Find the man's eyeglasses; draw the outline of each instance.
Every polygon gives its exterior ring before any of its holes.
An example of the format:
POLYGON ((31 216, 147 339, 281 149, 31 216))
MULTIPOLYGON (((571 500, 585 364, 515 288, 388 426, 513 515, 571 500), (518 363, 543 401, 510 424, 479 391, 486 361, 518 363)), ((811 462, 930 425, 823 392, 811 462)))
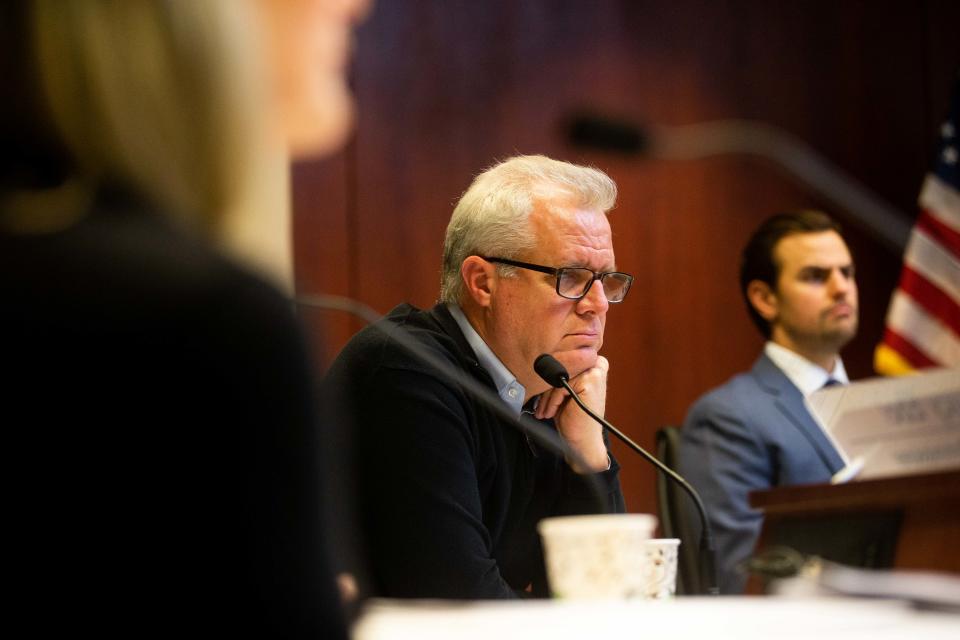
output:
POLYGON ((562 297, 573 300, 579 300, 585 297, 596 280, 600 281, 608 303, 620 303, 626 296, 634 279, 631 275, 621 272, 597 272, 581 267, 569 267, 555 268, 501 258, 480 256, 488 262, 503 264, 553 275, 556 279, 556 293, 562 297))

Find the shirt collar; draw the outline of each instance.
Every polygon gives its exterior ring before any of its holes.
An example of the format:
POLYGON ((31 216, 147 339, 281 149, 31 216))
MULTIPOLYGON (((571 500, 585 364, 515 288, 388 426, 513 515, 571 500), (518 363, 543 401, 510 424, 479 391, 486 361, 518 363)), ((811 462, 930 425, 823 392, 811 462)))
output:
POLYGON ((805 398, 825 385, 828 380, 832 379, 843 384, 848 384, 849 380, 842 361, 838 355, 833 371, 829 372, 796 353, 769 340, 764 347, 765 353, 774 363, 801 392, 805 398))
POLYGON ((479 363, 491 377, 502 400, 519 416, 521 412, 526 393, 525 387, 518 382, 515 377, 499 359, 472 326, 460 307, 451 302, 447 307, 476 356, 479 363))

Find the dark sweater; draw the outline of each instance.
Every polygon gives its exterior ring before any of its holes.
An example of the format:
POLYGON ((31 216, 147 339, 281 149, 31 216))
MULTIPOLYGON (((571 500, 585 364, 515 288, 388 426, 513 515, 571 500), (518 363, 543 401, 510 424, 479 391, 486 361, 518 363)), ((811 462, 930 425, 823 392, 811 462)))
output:
POLYGON ((273 288, 138 203, 123 197, 105 197, 85 219, 65 231, 41 235, 0 234, 0 352, 9 377, 3 396, 4 471, 8 478, 5 510, 9 561, 4 573, 17 592, 16 613, 28 619, 31 636, 53 628, 100 637, 170 637, 186 633, 213 637, 346 638, 346 631, 327 558, 319 504, 323 501, 316 399, 302 338, 289 301, 273 288))
MULTIPOLYGON (((484 598, 515 598, 529 587, 534 595, 548 594, 536 522, 547 516, 597 512, 597 497, 583 478, 574 473, 559 455, 532 443, 512 425, 500 421, 490 409, 468 395, 460 384, 414 358, 376 327, 367 327, 351 340, 334 363, 327 380, 340 394, 354 418, 353 437, 358 484, 358 512, 364 535, 361 552, 366 559, 374 593, 388 597, 484 598)), ((393 332, 401 326, 426 349, 495 392, 491 378, 479 363, 449 311, 440 304, 427 312, 402 304, 378 324, 393 332)), ((623 511, 616 460, 608 471, 595 475, 600 481, 609 508, 623 511)), ((552 429, 552 424, 544 421, 541 428, 552 429)))

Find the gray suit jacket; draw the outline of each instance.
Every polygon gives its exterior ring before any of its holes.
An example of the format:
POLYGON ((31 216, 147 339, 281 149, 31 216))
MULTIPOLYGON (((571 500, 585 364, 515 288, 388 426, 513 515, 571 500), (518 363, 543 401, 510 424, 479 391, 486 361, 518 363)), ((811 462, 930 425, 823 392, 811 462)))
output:
POLYGON ((761 514, 748 506, 749 492, 776 486, 827 482, 843 465, 841 457, 804 407, 802 394, 766 355, 760 355, 750 372, 737 375, 725 384, 705 394, 692 407, 684 424, 680 454, 680 471, 702 496, 716 538, 718 579, 721 593, 741 593, 745 587, 746 575, 737 566, 752 554, 762 523, 761 514))

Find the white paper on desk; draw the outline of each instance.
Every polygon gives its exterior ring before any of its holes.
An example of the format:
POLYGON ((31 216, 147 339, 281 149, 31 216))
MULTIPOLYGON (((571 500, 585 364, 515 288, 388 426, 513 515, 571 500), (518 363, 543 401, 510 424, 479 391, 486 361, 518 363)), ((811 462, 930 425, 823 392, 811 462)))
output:
POLYGON ((874 378, 845 385, 829 387, 816 392, 807 398, 807 406, 849 461, 848 468, 838 474, 842 481, 854 475, 860 479, 931 472, 960 467, 960 369, 931 369, 914 375, 890 378, 874 378))

